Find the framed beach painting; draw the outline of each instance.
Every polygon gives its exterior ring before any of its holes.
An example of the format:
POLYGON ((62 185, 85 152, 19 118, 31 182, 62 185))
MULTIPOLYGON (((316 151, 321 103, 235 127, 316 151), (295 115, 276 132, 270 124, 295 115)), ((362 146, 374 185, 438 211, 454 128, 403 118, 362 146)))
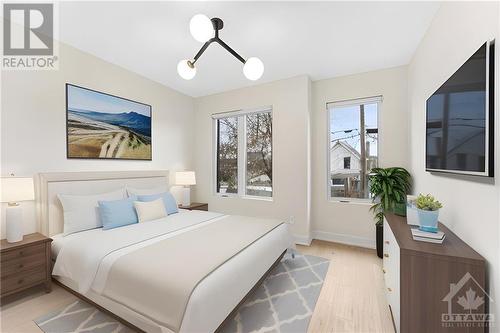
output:
POLYGON ((152 160, 152 138, 151 134, 152 126, 152 109, 150 105, 85 88, 70 84, 66 84, 66 113, 67 135, 67 157, 79 159, 113 159, 136 160, 152 160))

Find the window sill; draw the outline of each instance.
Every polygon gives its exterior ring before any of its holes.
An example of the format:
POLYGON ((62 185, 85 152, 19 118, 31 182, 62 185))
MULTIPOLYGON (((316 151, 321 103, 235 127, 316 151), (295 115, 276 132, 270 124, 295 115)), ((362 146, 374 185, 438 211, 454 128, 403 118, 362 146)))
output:
POLYGON ((273 198, 271 197, 266 197, 250 196, 246 195, 242 196, 235 194, 215 194, 215 197, 226 199, 236 199, 253 200, 262 201, 273 202, 273 198))
POLYGON ((373 205, 372 199, 368 199, 348 198, 330 198, 329 197, 328 202, 332 203, 347 204, 366 205, 373 205))

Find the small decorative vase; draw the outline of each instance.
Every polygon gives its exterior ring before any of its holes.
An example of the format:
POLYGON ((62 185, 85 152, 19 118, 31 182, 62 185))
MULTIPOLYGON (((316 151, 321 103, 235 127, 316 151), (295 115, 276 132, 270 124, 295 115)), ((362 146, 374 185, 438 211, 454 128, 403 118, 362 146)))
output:
POLYGON ((439 210, 433 211, 424 210, 418 209, 418 214, 420 225, 420 230, 428 232, 432 232, 436 233, 438 230, 437 224, 438 225, 439 210))

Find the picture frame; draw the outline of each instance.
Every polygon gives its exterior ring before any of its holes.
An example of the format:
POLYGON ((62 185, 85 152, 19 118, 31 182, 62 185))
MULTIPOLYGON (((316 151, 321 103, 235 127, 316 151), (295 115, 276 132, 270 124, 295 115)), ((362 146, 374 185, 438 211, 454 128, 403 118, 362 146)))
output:
POLYGON ((72 84, 66 82, 66 153, 68 159, 93 159, 116 160, 133 160, 152 161, 152 109, 151 105, 84 87, 72 84))

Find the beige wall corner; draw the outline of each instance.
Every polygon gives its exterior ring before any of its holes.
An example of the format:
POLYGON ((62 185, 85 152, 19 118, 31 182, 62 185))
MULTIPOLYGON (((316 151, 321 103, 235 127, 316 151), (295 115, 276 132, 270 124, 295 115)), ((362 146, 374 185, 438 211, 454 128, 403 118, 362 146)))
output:
MULTIPOLYGON (((59 55, 60 62, 58 70, 42 71, 1 71, 1 174, 6 175, 12 172, 20 176, 30 176, 40 172, 79 171, 161 170, 179 170, 192 168, 194 155, 193 150, 192 125, 194 121, 194 102, 192 98, 151 80, 60 42, 59 55), (152 125, 153 161, 96 160, 66 159, 66 120, 65 83, 70 83, 152 105, 152 125)), ((24 233, 36 232, 36 224, 34 202, 24 202, 24 233)))
POLYGON ((292 231, 295 237, 303 242, 310 238, 310 228, 308 202, 309 147, 308 128, 310 106, 309 102, 310 80, 306 75, 273 82, 204 97, 196 98, 196 113, 194 129, 195 137, 194 151, 196 158, 195 162, 198 181, 196 188, 196 197, 198 201, 208 202, 211 210, 218 211, 230 214, 235 214, 277 218, 285 220, 292 218, 295 222, 292 226, 292 231), (213 145, 213 125, 211 114, 259 107, 272 105, 273 112, 273 201, 236 197, 223 198, 215 194, 214 186, 213 167, 214 152, 213 145))
MULTIPOLYGON (((488 261, 490 295, 496 302, 500 297, 500 288, 499 283, 500 266, 498 254, 500 244, 499 215, 500 186, 498 180, 477 177, 435 174, 425 171, 425 114, 427 98, 441 85, 485 42, 496 38, 496 76, 497 80, 496 113, 498 115, 498 88, 499 44, 499 2, 443 2, 426 34, 417 49, 409 66, 408 87, 409 92, 411 171, 414 177, 414 192, 433 193, 444 205, 440 212, 440 221, 446 225, 469 245, 485 257, 488 261)), ((496 168, 495 172, 498 178, 500 168, 498 148, 500 144, 498 116, 495 121, 496 137, 496 168)), ((497 319, 500 315, 498 306, 490 301, 490 310, 497 319)))
POLYGON ((407 66, 393 68, 313 82, 312 87, 312 129, 311 133, 312 151, 312 229, 315 238, 373 248, 375 247, 375 228, 372 215, 369 211, 370 202, 361 203, 352 201, 348 203, 330 200, 327 195, 328 188, 327 169, 327 120, 328 122, 326 104, 331 102, 382 95, 383 99, 379 112, 379 165, 383 167, 400 166, 408 168, 408 134, 407 87, 407 66))

